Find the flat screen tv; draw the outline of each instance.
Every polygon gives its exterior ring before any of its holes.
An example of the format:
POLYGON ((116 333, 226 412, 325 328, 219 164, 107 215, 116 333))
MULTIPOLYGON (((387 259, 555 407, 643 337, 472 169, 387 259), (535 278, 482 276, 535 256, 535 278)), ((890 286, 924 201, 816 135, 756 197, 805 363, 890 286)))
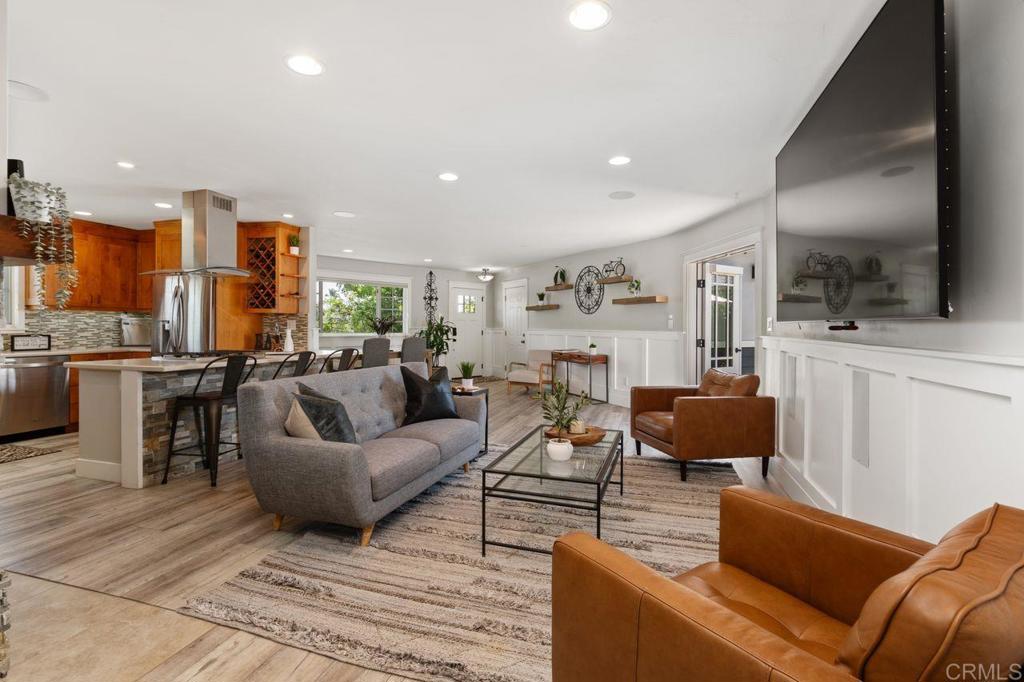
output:
POLYGON ((948 73, 942 0, 888 0, 776 158, 778 320, 787 321, 947 317, 948 313, 948 255, 954 198, 951 173, 948 99, 944 86, 948 73))

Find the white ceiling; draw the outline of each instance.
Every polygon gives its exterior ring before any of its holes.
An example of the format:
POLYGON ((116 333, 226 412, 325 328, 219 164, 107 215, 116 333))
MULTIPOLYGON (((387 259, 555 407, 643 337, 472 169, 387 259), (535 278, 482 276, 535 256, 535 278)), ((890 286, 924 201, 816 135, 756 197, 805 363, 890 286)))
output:
POLYGON ((95 220, 136 227, 179 214, 181 190, 209 188, 238 197, 242 220, 275 219, 286 212, 318 231, 321 254, 355 249, 351 257, 452 267, 511 266, 591 248, 659 236, 685 227, 769 189, 771 160, 843 52, 881 4, 878 0, 609 0, 614 15, 607 28, 587 34, 566 22, 569 3, 562 0, 306 0, 297 3, 274 0, 9 0, 10 78, 40 87, 50 95, 48 102, 11 101, 11 156, 25 160, 28 176, 64 185, 75 209, 93 211, 95 220), (283 63, 291 53, 313 54, 326 65, 325 75, 313 78, 292 74, 283 63), (632 156, 633 164, 612 168, 606 160, 617 153, 632 156), (620 189, 637 193, 632 200, 614 201, 607 195, 620 189), (443 183, 435 177, 443 170, 460 174, 458 183, 443 183), (114 166, 122 158, 138 164, 132 172, 114 166), (355 219, 334 218, 335 209, 355 212, 355 219), (173 211, 153 208, 156 200, 174 203, 173 211))

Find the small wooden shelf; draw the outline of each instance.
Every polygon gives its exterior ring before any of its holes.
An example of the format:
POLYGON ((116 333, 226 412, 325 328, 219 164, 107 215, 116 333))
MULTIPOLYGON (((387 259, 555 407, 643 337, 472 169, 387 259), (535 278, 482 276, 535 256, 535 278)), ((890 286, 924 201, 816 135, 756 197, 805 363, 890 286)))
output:
POLYGON ((549 285, 545 287, 545 291, 557 291, 570 290, 574 288, 574 284, 570 283, 563 283, 561 284, 549 285))
POLYGON ((888 297, 884 298, 873 298, 868 300, 868 304, 875 306, 889 306, 906 305, 910 303, 909 299, 894 297, 888 297))
POLYGON ((596 280, 596 284, 606 285, 622 283, 628 283, 634 280, 633 276, 629 275, 619 276, 607 277, 596 280))
POLYGON ((280 273, 282 274, 277 275, 282 278, 299 279, 299 280, 304 279, 305 279, 305 275, 296 275, 280 273))
POLYGON ((890 277, 884 274, 873 274, 864 273, 856 275, 855 280, 859 282, 884 282, 889 281, 890 277))
POLYGON ((635 296, 613 299, 611 303, 619 305, 659 304, 667 303, 669 298, 665 295, 650 295, 648 296, 635 296))
POLYGON ((292 254, 288 252, 281 252, 281 254, 280 255, 288 257, 297 258, 305 258, 308 256, 301 254, 292 254))
POLYGON ((797 273, 797 277, 805 279, 819 279, 823 280, 832 279, 836 279, 836 274, 822 270, 805 270, 797 273))
POLYGON ((803 294, 784 293, 779 293, 777 297, 778 302, 787 303, 820 303, 823 297, 803 294))
POLYGON ((525 306, 527 311, 542 311, 555 310, 560 308, 560 304, 542 304, 538 305, 525 306))

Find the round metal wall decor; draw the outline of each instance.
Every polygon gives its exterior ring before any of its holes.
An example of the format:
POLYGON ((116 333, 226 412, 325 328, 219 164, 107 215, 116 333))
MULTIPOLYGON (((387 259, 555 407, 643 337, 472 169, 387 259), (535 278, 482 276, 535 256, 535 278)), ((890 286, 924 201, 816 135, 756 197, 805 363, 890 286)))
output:
POLYGON ((823 287, 827 306, 832 313, 838 314, 845 310, 851 300, 855 279, 853 268, 849 260, 844 256, 833 256, 829 261, 828 268, 830 277, 824 281, 823 287))
POLYGON ((604 290, 604 285, 597 283, 602 276, 600 271, 594 266, 587 266, 582 269, 577 277, 575 285, 575 298, 579 310, 585 314, 594 314, 599 308, 603 300, 604 290))

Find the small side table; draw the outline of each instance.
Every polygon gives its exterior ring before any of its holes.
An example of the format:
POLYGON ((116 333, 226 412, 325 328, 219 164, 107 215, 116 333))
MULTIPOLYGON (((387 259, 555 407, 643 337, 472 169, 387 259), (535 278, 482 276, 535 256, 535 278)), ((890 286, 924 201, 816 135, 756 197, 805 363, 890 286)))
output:
POLYGON ((556 373, 555 369, 560 361, 566 364, 566 382, 567 392, 572 393, 569 389, 571 373, 571 365, 585 365, 588 369, 588 396, 592 403, 607 403, 609 396, 609 356, 605 354, 592 354, 587 351, 552 351, 552 378, 556 373), (593 396, 592 373, 594 365, 605 365, 605 400, 595 400, 593 396))
POLYGON ((469 389, 465 389, 458 385, 452 384, 452 395, 469 396, 483 395, 485 400, 486 415, 485 422, 485 433, 484 446, 481 453, 487 453, 489 446, 489 421, 490 417, 489 404, 489 389, 485 387, 481 387, 475 386, 469 389))

